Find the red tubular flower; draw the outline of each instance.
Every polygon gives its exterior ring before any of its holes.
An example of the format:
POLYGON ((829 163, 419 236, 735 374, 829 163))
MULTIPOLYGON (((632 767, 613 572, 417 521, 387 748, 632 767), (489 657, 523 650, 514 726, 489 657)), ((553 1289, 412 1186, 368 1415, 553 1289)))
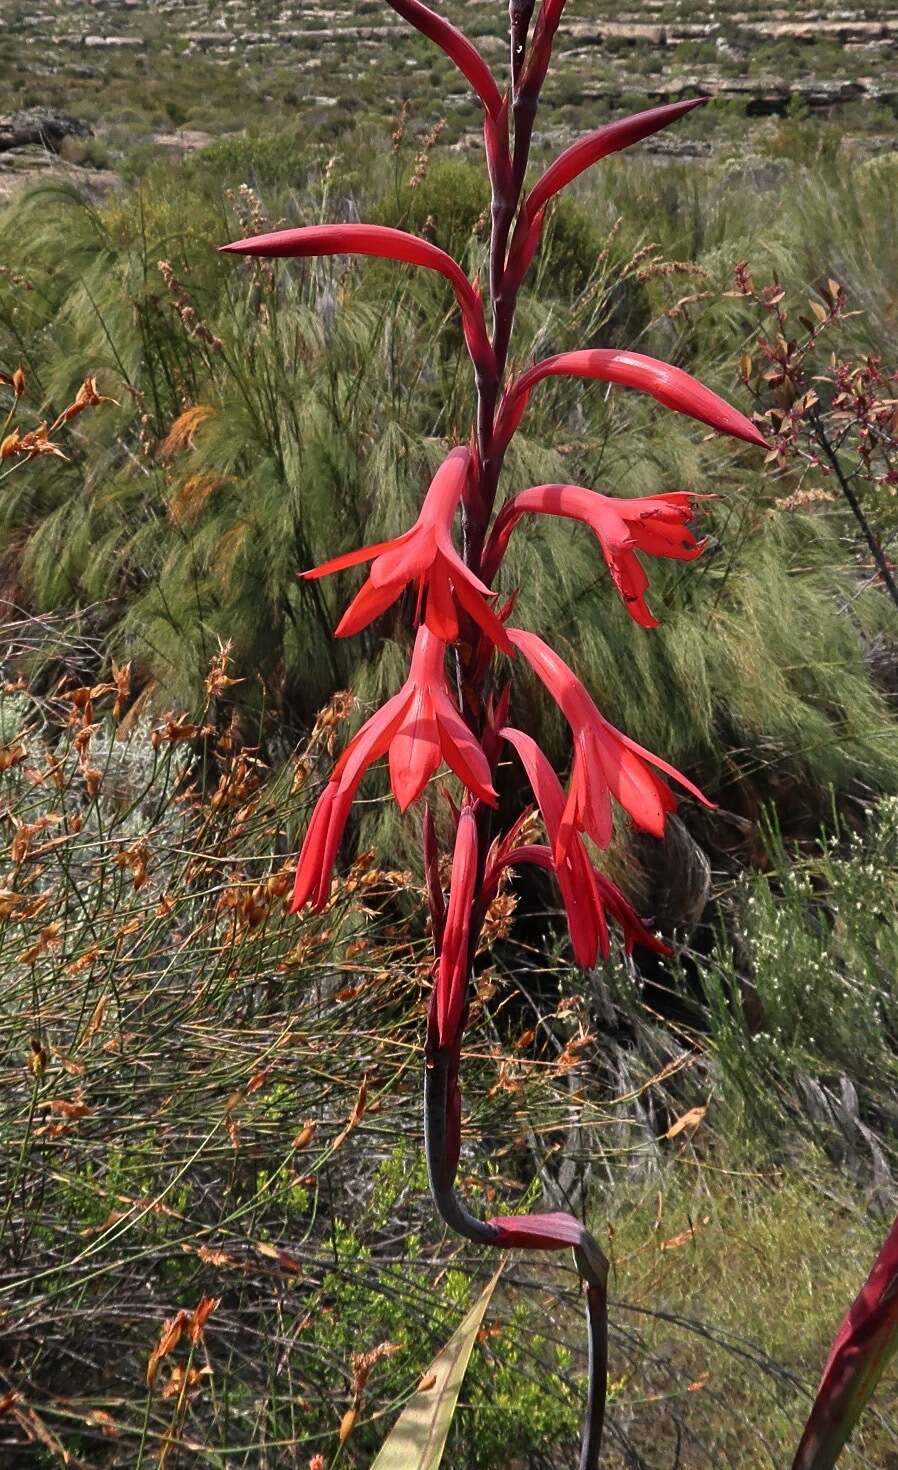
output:
POLYGON ((454 25, 418 0, 387 0, 393 9, 404 19, 441 48, 464 76, 481 101, 484 109, 484 139, 490 178, 496 188, 503 193, 510 180, 511 162, 509 150, 507 100, 501 95, 490 68, 471 41, 454 25))
MULTIPOLYGON (((611 913, 623 931, 625 953, 632 954, 637 945, 663 955, 671 955, 672 949, 650 930, 624 895, 607 876, 590 864, 600 904, 611 913)), ((556 873, 556 866, 552 851, 549 847, 541 844, 529 844, 517 847, 509 845, 506 851, 499 853, 493 862, 488 863, 482 891, 484 897, 492 895, 503 870, 528 864, 556 873)), ((601 949, 603 957, 607 958, 607 949, 601 949)))
POLYGON ((625 952, 630 955, 638 945, 663 955, 671 955, 671 947, 649 930, 632 905, 614 883, 598 870, 594 868, 594 877, 601 900, 623 930, 625 952))
POLYGON ((510 637, 561 708, 573 731, 574 757, 567 801, 553 846, 557 858, 564 858, 577 830, 585 831, 600 847, 608 846, 612 831, 611 795, 626 810, 639 828, 658 837, 663 837, 665 814, 677 807, 677 798, 646 763, 658 767, 709 808, 714 805, 679 771, 629 738, 603 718, 584 687, 566 663, 538 636, 520 629, 508 629, 510 637))
POLYGON ((559 25, 566 0, 543 0, 519 80, 517 95, 538 96, 544 82, 550 61, 555 34, 559 25))
POLYGON ((606 349, 589 349, 558 354, 535 364, 510 384, 503 397, 494 434, 494 451, 503 452, 520 423, 534 386, 547 377, 562 375, 583 377, 630 387, 649 394, 665 406, 706 424, 718 431, 766 448, 766 442, 757 428, 742 414, 683 370, 639 353, 606 349))
POLYGON ((299 858, 291 910, 298 912, 315 892, 315 908, 323 909, 328 897, 336 855, 355 793, 369 765, 388 752, 391 789, 403 812, 419 797, 443 758, 466 788, 493 806, 496 801, 489 766, 482 749, 451 700, 445 677, 445 645, 422 624, 418 630, 408 678, 400 691, 363 725, 344 751, 314 811, 299 858))
POLYGON ((696 98, 647 110, 619 120, 587 134, 561 153, 540 178, 524 202, 511 245, 505 283, 505 290, 516 291, 523 280, 539 241, 544 209, 549 200, 574 179, 594 164, 612 153, 625 149, 671 124, 708 99, 696 98))
POLYGON ((461 313, 466 342, 475 367, 488 375, 495 373, 495 359, 487 334, 479 292, 456 261, 444 251, 427 241, 392 227, 358 223, 313 226, 282 230, 247 238, 219 247, 221 252, 273 258, 300 258, 341 254, 372 256, 420 266, 440 273, 452 284, 461 313))
POLYGON ((456 600, 497 646, 513 655, 513 650, 504 627, 483 599, 493 595, 483 582, 464 564, 451 543, 451 526, 467 481, 471 459, 469 449, 462 447, 454 448, 435 475, 414 525, 400 537, 346 553, 302 574, 306 579, 322 577, 366 561, 374 561, 368 578, 336 628, 337 637, 357 633, 393 603, 410 582, 417 581, 420 599, 427 586, 426 626, 439 638, 450 643, 460 636, 455 604, 456 600))
POLYGON ((699 556, 706 542, 697 540, 687 526, 694 513, 693 501, 698 498, 686 492, 671 492, 657 496, 631 499, 609 497, 575 485, 549 484, 530 488, 506 503, 497 519, 484 555, 483 572, 486 581, 492 580, 506 550, 513 529, 525 513, 542 513, 578 520, 590 526, 599 541, 611 576, 630 614, 642 627, 658 626, 643 599, 649 581, 634 552, 689 561, 699 556))
POLYGON ((470 966, 470 928, 477 876, 478 843, 476 818, 472 806, 466 805, 461 810, 458 821, 450 884, 450 893, 434 995, 437 1041, 438 1046, 455 1046, 464 1009, 467 983, 470 966))
POLYGON ((523 732, 506 726, 500 733, 515 749, 525 769, 545 825, 552 849, 535 846, 520 848, 506 855, 505 866, 529 861, 555 872, 566 913, 576 963, 586 970, 595 966, 599 953, 606 958, 609 952, 607 924, 592 865, 578 833, 574 833, 563 854, 559 855, 559 840, 565 805, 563 790, 556 774, 535 741, 523 732))
POLYGON ((460 70, 480 99, 487 115, 497 120, 502 107, 502 99, 491 70, 471 41, 453 24, 417 0, 387 0, 394 10, 429 39, 435 42, 460 70))

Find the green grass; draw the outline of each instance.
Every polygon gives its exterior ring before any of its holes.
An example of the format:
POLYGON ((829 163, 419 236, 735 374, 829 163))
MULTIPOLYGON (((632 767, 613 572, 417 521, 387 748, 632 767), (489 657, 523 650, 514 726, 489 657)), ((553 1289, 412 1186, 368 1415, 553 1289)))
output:
MULTIPOLYGON (((304 725, 334 689, 353 684, 365 706, 395 689, 402 658, 402 618, 345 645, 329 637, 352 579, 302 585, 294 572, 359 541, 394 533, 410 514, 441 452, 470 422, 471 388, 458 366, 459 333, 440 284, 383 264, 258 267, 215 256, 213 245, 284 216, 307 221, 341 215, 349 198, 363 215, 435 231, 474 271, 483 263, 482 190, 469 165, 436 157, 418 190, 408 190, 415 144, 365 175, 349 153, 305 173, 291 194, 272 145, 265 203, 238 189, 228 148, 181 168, 158 164, 149 179, 98 209, 66 190, 39 191, 0 221, 4 249, 33 290, 0 281, 0 354, 27 370, 26 423, 57 413, 89 370, 119 402, 76 420, 66 446, 71 463, 34 463, 5 480, 0 505, 17 599, 40 610, 89 605, 104 655, 133 661, 137 679, 170 706, 195 704, 216 640, 230 640, 244 711, 264 742, 304 725), (158 261, 171 261, 174 285, 161 276, 158 261), (180 418, 201 404, 200 420, 180 418)), ((550 383, 536 393, 506 471, 505 487, 566 478, 624 495, 679 487, 718 493, 706 512, 712 544, 694 568, 653 567, 653 600, 664 624, 651 638, 634 632, 596 562, 592 542, 567 524, 530 527, 513 541, 509 567, 525 626, 551 626, 616 723, 690 769, 728 799, 768 799, 783 780, 846 790, 857 780, 887 792, 898 780, 891 700, 870 672, 869 649, 895 640, 895 618, 875 586, 860 586, 851 527, 837 505, 783 513, 775 504, 795 481, 759 471, 756 457, 704 436, 635 395, 550 383), (558 576, 537 575, 550 560, 558 576)), ((735 261, 747 257, 760 280, 776 272, 799 300, 819 276, 834 272, 864 314, 845 322, 841 351, 862 351, 888 337, 895 288, 888 239, 895 208, 886 168, 863 165, 839 181, 820 166, 752 198, 717 172, 638 164, 607 167, 554 219, 533 285, 522 301, 516 360, 593 341, 628 346, 679 362, 748 408, 737 380, 737 362, 754 324, 729 293, 735 261)), ((561 746, 541 703, 528 713, 560 759, 561 746)), ((895 518, 884 500, 880 531, 888 538, 895 518)))
MULTIPOLYGON (((5 1328, 4 1384, 21 1396, 4 1432, 18 1463, 49 1467, 66 1452, 99 1467, 153 1462, 168 1440, 169 1465, 255 1463, 263 1454, 304 1470, 315 1451, 336 1464, 338 1423, 351 1401, 351 1353, 391 1342, 398 1350, 377 1364, 341 1462, 364 1467, 437 1348, 452 1334, 490 1262, 437 1232, 424 1182, 419 1125, 421 1039, 429 970, 426 934, 401 912, 421 909, 414 878, 357 861, 322 916, 293 920, 282 911, 295 844, 334 725, 322 718, 307 746, 270 773, 229 743, 232 689, 223 688, 196 713, 209 734, 173 744, 165 721, 113 718, 111 692, 94 694, 92 709, 57 688, 6 693, 0 706, 0 743, 15 759, 2 776, 7 858, 0 903, 0 1039, 2 1196, 0 1294, 16 1307, 5 1328), (205 1296, 219 1299, 192 1357, 185 1338, 162 1361, 151 1393, 146 1365, 167 1321, 205 1296), (182 1399, 178 1372, 204 1370, 182 1399), (347 1134, 364 1077, 367 1105, 347 1134), (72 739, 84 722, 95 727, 79 752, 72 739)), ((698 981, 709 1005, 689 1026, 665 1020, 621 956, 593 977, 574 974, 548 934, 534 950, 531 912, 490 955, 466 1048, 463 1187, 475 1210, 524 1209, 542 1196, 553 1207, 572 1189, 613 1263, 609 1470, 672 1459, 693 1470, 713 1459, 736 1470, 786 1462, 837 1319, 868 1270, 891 1198, 894 974, 880 912, 893 913, 898 881, 894 802, 888 801, 863 838, 754 879, 728 900, 741 912, 738 956, 722 940, 709 960, 686 946, 668 981, 684 1006, 698 981), (804 989, 814 944, 827 981, 804 989), (702 1121, 668 1140, 672 1123, 697 1107, 702 1121)), ((513 1256, 470 1371, 448 1453, 461 1470, 542 1469, 574 1454, 582 1384, 581 1329, 573 1273, 540 1257, 513 1256)), ((845 1466, 883 1463, 893 1432, 871 1414, 845 1466)), ((71 659, 86 648, 83 628, 58 621, 59 643, 71 659)), ((4 631, 17 668, 27 652, 28 623, 4 631)))

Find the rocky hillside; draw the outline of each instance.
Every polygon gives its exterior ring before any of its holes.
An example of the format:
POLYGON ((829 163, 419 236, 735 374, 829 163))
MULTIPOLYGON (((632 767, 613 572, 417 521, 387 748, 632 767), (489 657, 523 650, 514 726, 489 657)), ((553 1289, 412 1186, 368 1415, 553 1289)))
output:
MULTIPOLYGON (((371 139, 392 125, 406 98, 414 104, 408 126, 418 133, 443 120, 442 143, 463 148, 478 138, 478 112, 448 60, 399 20, 384 0, 89 0, 37 0, 30 5, 4 0, 6 47, 0 54, 0 90, 6 114, 0 121, 0 200, 36 178, 69 174, 95 194, 109 187, 121 166, 139 172, 160 149, 192 151, 227 133, 285 134, 320 142, 327 157, 347 129, 370 129, 371 139), (79 124, 61 136, 24 137, 37 110, 73 115, 79 124)), ((723 147, 727 158, 747 147, 790 157, 792 123, 809 115, 828 121, 831 146, 880 150, 894 147, 898 112, 898 8, 863 6, 834 10, 801 1, 773 11, 754 0, 569 0, 536 137, 556 144, 617 110, 702 92, 720 100, 713 113, 697 114, 650 146, 661 152, 696 154, 723 147)), ((505 68, 505 0, 446 0, 442 8, 469 32, 496 68, 505 68)))

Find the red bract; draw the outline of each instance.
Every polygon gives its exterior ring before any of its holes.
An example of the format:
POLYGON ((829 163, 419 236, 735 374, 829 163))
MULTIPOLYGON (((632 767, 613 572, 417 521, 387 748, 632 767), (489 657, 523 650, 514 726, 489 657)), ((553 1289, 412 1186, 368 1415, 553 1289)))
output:
POLYGON ((466 342, 473 361, 480 372, 495 373, 495 358, 487 335, 480 295, 457 262, 444 251, 427 241, 392 227, 354 223, 348 224, 311 226, 277 231, 236 241, 219 248, 221 252, 272 258, 301 258, 342 254, 372 256, 420 266, 440 273, 452 284, 461 313, 466 342))
POLYGON ((459 815, 450 884, 450 894, 435 989, 435 1006, 437 1041, 440 1046, 455 1047, 466 1001, 467 982, 470 968, 470 929, 477 877, 478 840, 476 818, 472 806, 465 805, 459 815))
POLYGON ((599 712, 585 688, 558 654, 533 633, 509 628, 509 636, 553 696, 571 726, 574 740, 574 755, 569 792, 554 848, 558 859, 566 854, 576 830, 584 831, 600 846, 608 846, 612 832, 611 795, 625 809, 639 828, 658 837, 663 837, 665 814, 677 808, 677 798, 654 773, 647 762, 658 767, 708 807, 714 805, 682 773, 617 730, 599 712))
POLYGON ((649 628, 658 624, 643 600, 649 581, 634 552, 688 561, 700 555, 705 543, 697 541, 687 526, 694 513, 694 496, 686 492, 671 492, 657 496, 634 499, 612 498, 575 485, 551 484, 528 489, 506 503, 496 521, 483 560, 483 576, 489 583, 498 569, 515 526, 525 513, 542 513, 582 521, 592 529, 600 543, 608 568, 629 613, 640 625, 649 628))
POLYGON ((518 289, 535 253, 541 233, 544 208, 550 199, 591 166, 613 153, 622 150, 670 125, 708 99, 696 98, 640 112, 589 133, 566 149, 547 169, 524 200, 510 249, 505 281, 505 289, 518 289))
POLYGON ((627 386, 649 394, 665 406, 708 425, 716 430, 761 447, 767 447, 765 439, 748 419, 717 395, 681 369, 638 353, 608 349, 591 349, 558 354, 535 364, 512 383, 506 391, 497 419, 494 437, 494 451, 502 453, 518 427, 534 387, 545 378, 559 375, 581 377, 627 386))
POLYGON ((484 599, 493 595, 481 580, 466 567, 452 545, 451 527, 470 472, 471 457, 469 449, 461 447, 452 450, 434 477, 414 526, 399 537, 341 555, 302 574, 305 579, 319 578, 372 559, 371 574, 335 629, 337 637, 355 634, 391 606, 410 582, 417 582, 419 607, 426 588, 426 624, 438 638, 453 642, 459 634, 456 600, 494 643, 507 652, 514 653, 505 630, 484 599))
POLYGON ((829 1353, 813 1408, 793 1464, 793 1470, 831 1470, 888 1363, 898 1349, 898 1224, 896 1220, 863 1287, 841 1323, 829 1353))
POLYGON ((461 718, 449 694, 445 674, 445 644, 422 625, 418 629, 409 675, 401 690, 370 718, 346 747, 313 814, 299 859, 291 911, 299 911, 314 893, 318 910, 327 902, 337 852, 355 793, 369 765, 388 752, 390 784, 401 811, 419 797, 443 758, 468 789, 492 805, 496 799, 486 758, 478 741, 461 718))

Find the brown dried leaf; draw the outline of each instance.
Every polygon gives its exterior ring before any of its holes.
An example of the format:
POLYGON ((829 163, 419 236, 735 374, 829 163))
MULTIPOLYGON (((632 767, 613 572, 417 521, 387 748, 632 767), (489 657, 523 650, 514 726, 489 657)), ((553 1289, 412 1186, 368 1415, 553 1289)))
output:
POLYGON ((63 1099, 55 1099, 49 1101, 45 1106, 55 1115, 60 1116, 70 1121, 82 1118, 89 1115, 92 1110, 83 1100, 71 1101, 63 1099))
POLYGON ((207 1297, 203 1295, 195 1308, 188 1329, 191 1342, 195 1345, 201 1343, 207 1318, 220 1306, 220 1297, 207 1297))
POLYGON ((184 1331, 191 1320, 191 1314, 184 1309, 180 1309, 175 1316, 165 1322, 159 1341, 153 1350, 148 1361, 146 1379, 148 1387, 154 1388, 160 1362, 176 1348, 184 1331))
POLYGON ((0 746, 0 774, 23 762, 27 757, 27 749, 19 740, 9 745, 0 746))
POLYGON ((81 1044, 85 1045, 89 1043, 101 1028, 108 1003, 109 997, 104 994, 98 1001, 83 1034, 81 1044))
POLYGON ((314 1138, 317 1128, 317 1123, 312 1120, 305 1122, 293 1140, 292 1147, 295 1150, 300 1150, 307 1146, 314 1138))
POLYGON ((707 1106, 692 1108, 675 1121, 663 1136, 666 1139, 670 1140, 675 1138, 685 1131, 694 1132, 702 1122, 707 1112, 707 1106))

